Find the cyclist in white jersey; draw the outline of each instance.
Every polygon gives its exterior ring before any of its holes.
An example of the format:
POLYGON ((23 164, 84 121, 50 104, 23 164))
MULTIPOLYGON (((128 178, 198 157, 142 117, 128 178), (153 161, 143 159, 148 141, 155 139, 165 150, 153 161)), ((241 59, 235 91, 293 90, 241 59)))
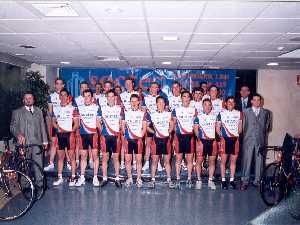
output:
POLYGON ((224 106, 224 102, 223 100, 219 98, 219 88, 215 85, 211 85, 209 89, 210 101, 211 99, 213 110, 217 115, 223 110, 225 105, 224 106))
POLYGON ((136 156, 137 178, 136 183, 137 187, 141 187, 142 185, 141 173, 142 169, 143 140, 146 133, 147 125, 146 116, 146 112, 140 108, 139 95, 133 94, 130 98, 131 109, 126 110, 122 122, 122 130, 124 134, 124 140, 123 144, 125 149, 125 163, 128 180, 127 178, 126 183, 127 188, 133 184, 132 173, 132 166, 131 166, 133 154, 136 156))
POLYGON ((105 186, 108 182, 107 171, 108 162, 110 152, 113 156, 113 160, 115 172, 115 184, 117 187, 121 187, 121 184, 119 176, 120 170, 120 165, 119 158, 121 147, 121 137, 120 139, 121 122, 123 111, 120 105, 116 105, 116 95, 114 90, 110 90, 106 93, 107 99, 107 105, 101 107, 100 113, 102 129, 101 132, 100 141, 103 158, 102 159, 102 167, 103 179, 100 185, 101 187, 105 186))
POLYGON ((99 83, 98 82, 95 86, 95 94, 94 92, 93 96, 97 101, 98 99, 102 94, 101 91, 102 93, 102 85, 99 83))
POLYGON ((176 108, 180 107, 182 105, 181 90, 181 84, 179 82, 175 81, 172 85, 172 93, 169 97, 168 95, 169 109, 171 112, 176 108))
POLYGON ((108 92, 109 91, 113 88, 113 85, 111 81, 107 80, 104 83, 103 93, 101 94, 97 100, 100 107, 108 105, 107 104, 107 99, 106 95, 108 92))
POLYGON ((199 85, 201 89, 202 87, 203 93, 202 101, 203 100, 208 98, 209 100, 210 97, 208 93, 208 83, 205 81, 201 82, 199 85))
POLYGON ((202 101, 203 93, 203 89, 199 87, 195 88, 194 88, 192 92, 193 98, 193 99, 190 104, 193 107, 197 110, 197 113, 201 113, 203 110, 202 101))
POLYGON ((91 150, 94 161, 93 162, 93 173, 94 171, 93 184, 95 186, 99 186, 98 173, 99 164, 98 147, 98 136, 97 129, 101 130, 100 113, 100 109, 95 100, 92 96, 92 90, 85 90, 83 93, 84 100, 84 104, 78 107, 79 116, 80 120, 80 125, 79 129, 80 135, 78 141, 80 152, 81 159, 80 162, 80 178, 76 181, 76 186, 81 186, 85 184, 85 176, 87 161, 88 150, 91 150))
POLYGON ((230 156, 230 180, 229 184, 232 189, 237 189, 234 180, 235 173, 236 167, 236 161, 238 156, 239 148, 239 135, 242 130, 242 113, 239 111, 234 109, 235 107, 235 98, 232 96, 226 98, 226 109, 221 112, 218 117, 218 121, 216 129, 221 138, 221 149, 220 147, 221 163, 220 167, 221 169, 221 185, 222 189, 228 189, 228 187, 225 176, 226 166, 226 162, 229 154, 230 156))
POLYGON ((188 188, 192 188, 192 181, 191 181, 193 166, 193 156, 195 149, 194 137, 193 130, 193 124, 194 120, 197 115, 196 109, 190 106, 191 95, 188 91, 184 91, 181 93, 182 99, 182 106, 176 108, 172 111, 172 115, 174 122, 176 126, 175 132, 175 136, 174 141, 175 139, 176 163, 176 176, 177 180, 176 185, 179 189, 180 185, 180 179, 181 165, 183 158, 184 153, 187 161, 188 177, 186 184, 188 188))
POLYGON ((157 110, 148 115, 148 124, 147 129, 149 132, 154 134, 154 138, 152 139, 151 146, 152 157, 151 178, 152 176, 151 183, 151 187, 154 188, 155 186, 155 177, 157 168, 159 161, 159 157, 164 156, 164 163, 166 170, 167 177, 167 181, 169 185, 169 188, 175 188, 171 180, 171 167, 170 163, 171 157, 171 146, 170 135, 174 128, 174 123, 172 119, 171 113, 165 109, 165 99, 161 96, 156 97, 157 110), (149 125, 152 124, 152 126, 149 125))
MULTIPOLYGON (((84 101, 83 92, 86 90, 88 90, 88 83, 85 81, 84 81, 80 83, 80 94, 79 96, 75 98, 74 102, 74 106, 78 109, 80 106, 84 105, 84 101)), ((76 135, 76 148, 75 153, 76 151, 76 161, 78 167, 79 165, 79 142, 78 142, 80 138, 80 134, 79 130, 77 130, 76 135)), ((91 150, 88 150, 89 163, 89 167, 92 168, 93 168, 93 158, 91 150)))
POLYGON ((56 133, 58 141, 58 179, 52 183, 55 187, 62 184, 64 180, 62 174, 65 155, 65 151, 67 151, 70 159, 71 165, 71 177, 69 181, 69 186, 74 186, 75 184, 76 161, 75 160, 75 132, 79 125, 77 109, 68 102, 69 94, 67 90, 64 89, 60 91, 60 105, 56 106, 53 122, 53 126, 56 130, 56 133))
POLYGON ((203 99, 203 112, 199 114, 194 121, 194 131, 197 138, 197 147, 196 164, 197 180, 196 185, 196 189, 201 189, 202 185, 201 177, 203 158, 208 155, 209 163, 209 174, 208 187, 213 190, 217 189, 213 180, 213 176, 215 171, 215 164, 217 153, 217 144, 215 138, 216 130, 217 116, 212 110, 212 102, 208 99, 203 99))
MULTIPOLYGON (((119 98, 118 98, 124 110, 125 111, 126 111, 131 108, 130 99, 131 95, 134 94, 139 95, 139 93, 138 92, 134 90, 134 81, 132 78, 128 77, 126 77, 125 82, 125 91, 121 93, 119 98)), ((123 169, 125 168, 124 158, 124 154, 125 148, 124 150, 124 146, 122 143, 121 153, 121 164, 120 168, 123 169)), ((136 162, 134 158, 133 163, 134 168, 136 168, 136 162)), ((124 137, 123 136, 121 138, 123 144, 124 141, 124 137)))
MULTIPOLYGON (((50 150, 49 165, 44 168, 45 171, 49 171, 54 169, 54 159, 56 154, 57 144, 57 139, 56 135, 55 130, 53 127, 53 115, 55 108, 60 106, 60 91, 64 89, 65 84, 63 80, 61 78, 57 78, 55 81, 55 91, 49 95, 48 100, 48 112, 49 116, 48 123, 48 129, 50 136, 51 141, 50 150)), ((70 167, 69 163, 67 167, 70 167)), ((67 158, 68 160, 68 155, 67 158)))
MULTIPOLYGON (((158 95, 159 89, 159 84, 156 82, 152 82, 150 86, 150 94, 146 95, 144 98, 145 110, 146 108, 147 113, 151 115, 153 113, 157 111, 156 99, 158 95)), ((149 167, 149 162, 151 149, 151 145, 153 138, 153 133, 149 132, 147 132, 146 139, 146 145, 144 159, 145 163, 142 169, 144 171, 148 169, 149 167)))

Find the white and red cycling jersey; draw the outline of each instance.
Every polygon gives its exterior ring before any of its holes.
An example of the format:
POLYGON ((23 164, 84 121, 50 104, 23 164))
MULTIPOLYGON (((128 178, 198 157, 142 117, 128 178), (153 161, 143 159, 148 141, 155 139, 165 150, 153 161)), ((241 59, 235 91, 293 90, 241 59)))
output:
POLYGON ((74 106, 78 108, 79 107, 83 105, 84 105, 84 97, 81 95, 80 95, 76 97, 74 102, 74 106))
POLYGON ((190 106, 195 108, 197 111, 197 113, 201 113, 203 110, 203 108, 202 101, 197 101, 193 100, 190 102, 190 106))
POLYGON ((148 113, 152 114, 153 113, 157 111, 156 99, 158 96, 159 95, 155 96, 154 96, 150 94, 149 94, 145 96, 144 99, 144 103, 146 107, 148 113))
POLYGON ((215 113, 216 114, 218 115, 224 108, 224 101, 218 98, 214 100, 211 100, 212 104, 212 109, 215 113))
POLYGON ((198 125, 198 129, 199 133, 198 138, 202 139, 209 140, 215 139, 216 127, 217 118, 217 114, 211 111, 209 114, 208 114, 204 112, 200 113, 195 119, 193 124, 198 125))
POLYGON ((126 139, 138 139, 143 137, 142 133, 143 127, 143 122, 146 122, 146 114, 143 110, 137 109, 139 110, 133 110, 130 108, 129 110, 125 111, 123 119, 125 122, 125 133, 124 135, 126 139))
POLYGON ((97 128, 96 130, 97 124, 97 117, 100 118, 100 108, 97 104, 93 103, 89 105, 86 105, 84 104, 78 107, 78 111, 80 120, 80 134, 93 134, 97 132, 97 128))
POLYGON ((75 107, 71 105, 62 106, 60 105, 56 107, 55 108, 54 116, 56 119, 58 127, 58 131, 59 133, 72 132, 73 120, 74 119, 78 117, 78 113, 75 107))
POLYGON ((187 107, 181 106, 177 108, 175 108, 172 112, 172 117, 176 119, 176 131, 175 129, 176 134, 193 134, 193 126, 194 120, 197 115, 197 112, 195 108, 190 106, 187 107))
POLYGON ((120 122, 122 118, 123 111, 120 105, 108 106, 110 105, 106 105, 102 107, 100 107, 100 115, 102 123, 102 129, 101 134, 104 136, 118 136, 120 133, 120 122))
POLYGON ((125 91, 121 93, 120 96, 121 102, 123 105, 125 111, 130 110, 131 108, 130 102, 130 98, 132 94, 137 94, 139 97, 139 93, 137 91, 127 92, 129 91, 125 91))
POLYGON ((155 136, 158 138, 164 138, 169 137, 169 129, 172 116, 171 117, 171 112, 167 111, 160 112, 156 111, 150 114, 149 115, 149 122, 152 123, 155 132, 155 136))
POLYGON ((241 120, 242 122, 242 114, 240 111, 236 110, 234 110, 230 111, 226 109, 222 111, 221 111, 218 117, 218 121, 222 122, 221 123, 221 136, 224 137, 239 137, 239 124, 241 120))
POLYGON ((168 97, 169 107, 171 112, 175 109, 182 106, 182 100, 180 95, 178 96, 171 95, 168 97))
POLYGON ((51 104, 52 106, 53 112, 55 108, 60 106, 60 102, 61 102, 59 97, 60 95, 59 93, 55 92, 51 93, 48 97, 48 104, 51 104))

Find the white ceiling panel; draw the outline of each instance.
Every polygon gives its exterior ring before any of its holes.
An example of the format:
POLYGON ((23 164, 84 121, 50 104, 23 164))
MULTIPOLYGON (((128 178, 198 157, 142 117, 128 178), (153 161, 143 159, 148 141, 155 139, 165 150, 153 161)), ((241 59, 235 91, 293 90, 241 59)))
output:
POLYGON ((184 32, 191 33, 193 30, 196 24, 197 20, 193 19, 150 19, 148 20, 149 26, 150 33, 151 32, 176 32, 184 32))
POLYGON ((86 1, 82 1, 82 4, 87 10, 90 15, 95 18, 133 18, 138 17, 142 18, 143 16, 142 3, 137 1, 86 1))
POLYGON ((293 30, 293 28, 300 24, 300 20, 294 19, 258 19, 254 21, 242 32, 249 33, 285 33, 293 30))
POLYGON ((37 17, 36 15, 20 5, 16 2, 6 1, 1 1, 0 4, 0 20, 3 19, 37 19, 37 17))
POLYGON ((300 14, 299 13, 300 9, 300 5, 299 2, 274 2, 258 17, 261 18, 300 18, 300 14))
POLYGON ((223 47, 225 43, 193 43, 190 45, 189 46, 188 50, 213 50, 217 51, 218 50, 222 47, 223 47))
POLYGON ((212 20, 204 19, 206 20, 201 20, 196 31, 196 33, 237 33, 241 31, 250 21, 249 19, 233 20, 232 19, 228 20, 224 20, 220 19, 212 20))
POLYGON ((198 42, 203 43, 226 43, 231 41, 237 33, 230 33, 226 34, 222 33, 216 33, 212 34, 206 33, 194 33, 192 40, 192 43, 198 42))
POLYGON ((216 1, 212 1, 207 4, 207 6, 203 15, 203 18, 253 18, 259 14, 259 12, 263 10, 268 4, 269 3, 263 2, 236 2, 238 1, 232 2, 216 1))
POLYGON ((3 25, 14 32, 19 33, 44 33, 51 32, 51 29, 41 20, 36 19, 31 20, 31 19, 26 20, 28 19, 24 20, 0 20, 0 26, 1 24, 3 25))
POLYGON ((99 28, 97 26, 93 20, 89 19, 82 19, 78 18, 80 19, 63 19, 65 20, 59 19, 44 20, 46 25, 45 26, 52 30, 56 32, 70 32, 75 33, 80 32, 78 33, 91 32, 100 32, 99 28))
POLYGON ((115 43, 121 43, 128 44, 126 43, 144 42, 148 42, 148 37, 146 32, 142 33, 107 33, 107 34, 111 40, 115 43))
POLYGON ((97 19, 97 22, 105 32, 122 32, 126 33, 131 32, 146 32, 146 30, 145 21, 142 19, 102 19, 104 20, 97 19))
POLYGON ((233 39, 232 43, 263 43, 270 42, 275 39, 279 37, 283 34, 258 34, 260 33, 256 34, 250 33, 252 34, 246 33, 242 33, 238 35, 233 39))
POLYGON ((145 3, 147 15, 148 18, 199 18, 200 15, 203 9, 205 2, 197 1, 164 1, 166 2, 158 1, 146 1, 145 3))

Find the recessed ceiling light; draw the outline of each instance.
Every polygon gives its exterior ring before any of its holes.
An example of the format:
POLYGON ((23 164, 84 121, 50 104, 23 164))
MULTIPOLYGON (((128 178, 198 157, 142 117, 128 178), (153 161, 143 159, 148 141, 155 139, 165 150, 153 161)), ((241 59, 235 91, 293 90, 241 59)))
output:
POLYGON ((78 17, 79 15, 72 7, 70 2, 68 1, 30 1, 27 3, 29 3, 35 8, 41 12, 44 16, 49 17, 78 17))
POLYGON ((16 53, 15 56, 25 56, 25 54, 21 53, 16 53))
POLYGON ((284 49, 284 47, 282 46, 280 46, 276 49, 280 51, 284 49))
POLYGON ((173 63, 169 61, 164 61, 166 62, 162 62, 162 65, 171 65, 173 63))
POLYGON ((67 65, 71 63, 66 61, 62 61, 59 63, 67 65))
POLYGON ((97 61, 121 61, 125 60, 125 58, 121 56, 117 57, 113 57, 109 56, 110 57, 102 56, 97 56, 95 57, 97 61))
POLYGON ((123 10, 119 8, 115 7, 110 7, 112 8, 106 8, 105 11, 106 13, 111 14, 115 14, 123 12, 123 10))
POLYGON ((176 36, 163 36, 162 39, 164 41, 176 41, 180 39, 176 36))
POLYGON ((266 65, 268 66, 278 66, 280 64, 276 62, 271 62, 266 65))

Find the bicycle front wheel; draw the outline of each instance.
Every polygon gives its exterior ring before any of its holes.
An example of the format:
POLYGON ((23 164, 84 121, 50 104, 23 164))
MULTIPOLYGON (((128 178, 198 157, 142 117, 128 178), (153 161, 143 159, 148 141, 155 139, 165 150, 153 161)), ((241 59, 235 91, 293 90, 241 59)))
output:
POLYGON ((262 198, 265 203, 269 206, 275 205, 281 201, 284 195, 284 187, 285 183, 284 180, 284 176, 282 172, 280 164, 276 163, 271 163, 266 167, 264 171, 261 179, 260 192, 262 198))
POLYGON ((34 186, 32 182, 28 176, 19 171, 13 170, 4 170, 0 172, 0 220, 13 220, 18 218, 25 214, 29 210, 32 205, 34 198, 34 186))
POLYGON ((45 191, 46 187, 46 179, 44 175, 44 172, 42 168, 38 163, 33 160, 29 159, 27 159, 20 161, 18 164, 18 170, 22 172, 28 176, 32 181, 35 187, 35 200, 37 200, 41 199, 45 191))

